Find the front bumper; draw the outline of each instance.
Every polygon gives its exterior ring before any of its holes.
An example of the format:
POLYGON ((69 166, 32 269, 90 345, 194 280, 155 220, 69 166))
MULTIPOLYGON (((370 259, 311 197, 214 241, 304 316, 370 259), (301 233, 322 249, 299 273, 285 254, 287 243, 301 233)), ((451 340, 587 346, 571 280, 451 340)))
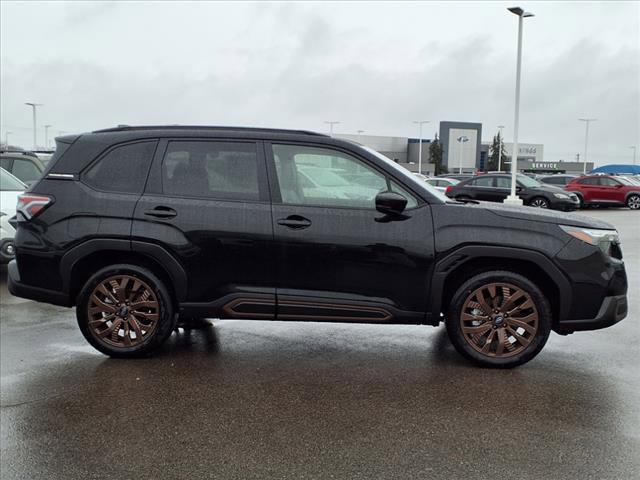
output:
POLYGON ((567 320, 561 321, 554 330, 558 333, 563 334, 573 333, 575 331, 585 331, 606 328, 615 324, 625 318, 628 312, 628 304, 626 295, 618 295, 605 297, 595 318, 589 319, 567 320))
POLYGON ((579 199, 575 194, 567 193, 569 197, 568 199, 563 199, 552 196, 550 199, 550 208, 557 210, 569 211, 576 210, 580 208, 580 203, 579 199))
POLYGON ((72 305, 68 295, 62 292, 35 287, 21 283, 18 266, 16 260, 11 260, 8 265, 7 269, 8 275, 8 290, 14 296, 51 304, 68 307, 72 305))

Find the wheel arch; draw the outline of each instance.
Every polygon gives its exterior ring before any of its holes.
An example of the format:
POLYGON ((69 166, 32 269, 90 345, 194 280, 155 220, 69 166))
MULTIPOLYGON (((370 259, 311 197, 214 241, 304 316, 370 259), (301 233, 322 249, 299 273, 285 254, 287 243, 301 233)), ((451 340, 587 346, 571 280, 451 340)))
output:
POLYGON ((187 294, 187 276, 185 270, 173 256, 160 246, 146 242, 112 239, 93 239, 76 246, 63 256, 60 263, 60 271, 63 282, 63 290, 68 292, 71 302, 75 304, 76 297, 83 285, 92 274, 99 269, 112 264, 129 263, 148 268, 162 280, 176 303, 186 300, 187 294))
POLYGON ((465 281, 475 274, 485 271, 494 270, 509 270, 525 276, 535 283, 543 292, 551 303, 554 320, 554 324, 567 316, 571 303, 571 287, 567 278, 549 258, 540 252, 510 247, 482 246, 466 246, 453 251, 436 263, 432 284, 429 310, 432 316, 439 318, 441 311, 445 310, 456 289, 465 281))

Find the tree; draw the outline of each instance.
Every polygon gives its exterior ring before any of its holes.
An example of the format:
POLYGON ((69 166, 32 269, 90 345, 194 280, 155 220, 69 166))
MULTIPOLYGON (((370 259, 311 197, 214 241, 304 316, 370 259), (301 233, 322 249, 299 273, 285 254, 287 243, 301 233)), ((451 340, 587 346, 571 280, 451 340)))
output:
POLYGON ((436 133, 434 136, 434 140, 430 143, 429 150, 430 162, 434 164, 434 175, 438 175, 444 173, 448 173, 447 167, 442 164, 442 159, 443 153, 442 146, 436 133))
POLYGON ((500 166, 503 170, 506 157, 506 149, 504 143, 501 138, 499 131, 498 134, 493 137, 493 141, 490 147, 489 154, 485 167, 485 171, 497 171, 499 166, 499 154, 500 148, 502 149, 501 156, 501 164, 500 166))

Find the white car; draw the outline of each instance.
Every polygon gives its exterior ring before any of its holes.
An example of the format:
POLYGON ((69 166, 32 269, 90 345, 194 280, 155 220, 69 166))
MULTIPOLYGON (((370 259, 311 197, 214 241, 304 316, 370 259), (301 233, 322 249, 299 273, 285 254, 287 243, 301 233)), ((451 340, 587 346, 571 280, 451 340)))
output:
POLYGON ((443 177, 439 177, 435 178, 430 178, 425 181, 441 192, 445 192, 447 187, 455 185, 461 181, 451 178, 443 177))
POLYGON ((4 169, 0 168, 0 263, 7 263, 14 258, 15 252, 13 240, 15 235, 15 228, 9 223, 9 219, 15 216, 18 196, 26 190, 26 185, 19 180, 4 169))

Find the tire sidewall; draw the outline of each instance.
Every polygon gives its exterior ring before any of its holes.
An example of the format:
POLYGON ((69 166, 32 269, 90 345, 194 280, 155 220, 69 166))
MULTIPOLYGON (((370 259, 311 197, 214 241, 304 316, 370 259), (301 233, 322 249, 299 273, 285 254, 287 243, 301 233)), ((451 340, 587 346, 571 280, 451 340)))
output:
POLYGON ((478 274, 474 276, 460 286, 452 298, 446 317, 445 323, 448 335, 457 351, 467 358, 483 366, 493 368, 512 368, 527 362, 536 356, 545 345, 550 333, 552 320, 550 304, 539 288, 527 278, 519 274, 507 271, 491 271, 478 274), (477 351, 465 340, 460 323, 460 317, 464 302, 471 293, 482 286, 492 282, 509 283, 522 289, 531 296, 539 315, 538 326, 538 331, 534 339, 524 351, 511 357, 497 358, 486 356, 477 351))
POLYGON ((171 297, 164 283, 150 271, 144 268, 127 264, 118 264, 103 268, 90 277, 78 295, 76 303, 76 315, 79 327, 84 337, 94 348, 111 357, 124 358, 138 357, 147 355, 157 348, 171 333, 175 324, 175 317, 171 297), (107 277, 125 274, 144 280, 153 291, 158 301, 160 314, 157 327, 151 336, 140 344, 132 347, 112 347, 99 341, 90 331, 87 308, 90 297, 96 286, 107 277))

